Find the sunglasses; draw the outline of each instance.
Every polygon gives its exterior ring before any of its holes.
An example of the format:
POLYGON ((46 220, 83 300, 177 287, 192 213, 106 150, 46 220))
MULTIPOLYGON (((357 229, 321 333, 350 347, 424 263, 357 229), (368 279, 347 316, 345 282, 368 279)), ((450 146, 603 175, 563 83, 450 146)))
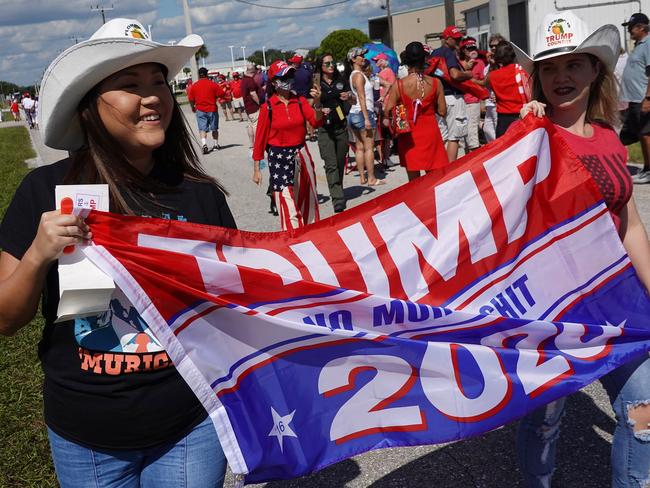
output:
POLYGON ((497 45, 495 44, 493 45, 489 45, 489 47, 492 51, 493 50, 497 48, 497 45))
POLYGON ((467 46, 463 49, 470 51, 476 51, 477 49, 477 47, 473 46, 467 46))
POLYGON ((335 63, 332 61, 328 61, 321 63, 324 65, 322 66, 326 66, 329 67, 334 66, 335 63))

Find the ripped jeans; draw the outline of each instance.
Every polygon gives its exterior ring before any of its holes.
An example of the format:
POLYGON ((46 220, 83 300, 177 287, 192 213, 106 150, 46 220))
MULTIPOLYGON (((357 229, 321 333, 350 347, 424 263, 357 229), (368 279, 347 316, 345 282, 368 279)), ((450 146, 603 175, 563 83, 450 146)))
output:
MULTIPOLYGON (((643 488, 650 480, 650 425, 634 432, 634 422, 629 419, 628 410, 636 406, 650 403, 650 359, 645 355, 640 358, 625 364, 600 379, 608 394, 617 420, 611 451, 612 473, 612 488, 643 488)), ((560 433, 560 425, 566 399, 562 398, 528 414, 520 421, 517 442, 518 463, 527 487, 534 488, 550 488, 555 464, 556 443, 560 433)))

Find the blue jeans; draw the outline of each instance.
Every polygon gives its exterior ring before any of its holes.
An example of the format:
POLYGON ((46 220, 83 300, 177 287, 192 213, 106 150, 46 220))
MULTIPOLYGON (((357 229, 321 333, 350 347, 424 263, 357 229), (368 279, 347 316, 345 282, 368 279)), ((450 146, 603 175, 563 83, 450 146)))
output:
POLYGON ((223 486, 226 467, 226 460, 211 419, 208 417, 185 437, 177 442, 141 450, 95 450, 84 447, 63 438, 48 428, 48 433, 52 455, 58 480, 62 488, 157 488, 161 487, 178 488, 219 488, 223 486))
MULTIPOLYGON (((650 403, 650 360, 647 355, 622 366, 600 379, 608 394, 617 420, 611 451, 612 473, 612 488, 643 488, 650 479, 650 427, 634 432, 634 422, 629 419, 628 412, 631 407, 650 403)), ((525 416, 519 424, 518 439, 518 462, 528 488, 549 488, 555 465, 556 444, 560 433, 560 425, 566 399, 562 398, 525 416)))

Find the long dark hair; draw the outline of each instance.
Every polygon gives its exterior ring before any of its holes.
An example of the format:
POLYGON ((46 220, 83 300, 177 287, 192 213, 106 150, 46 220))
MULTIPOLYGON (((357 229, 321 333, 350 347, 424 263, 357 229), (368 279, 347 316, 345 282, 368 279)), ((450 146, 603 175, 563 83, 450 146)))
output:
MULTIPOLYGON (((167 173, 174 174, 173 181, 162 182, 142 174, 130 164, 118 141, 109 133, 101 119, 98 108, 99 84, 86 94, 78 106, 78 115, 85 133, 86 145, 71 154, 72 164, 64 179, 65 184, 108 184, 110 195, 110 211, 131 215, 136 214, 130 205, 147 203, 162 207, 155 199, 153 195, 159 193, 174 193, 180 191, 178 184, 184 179, 212 184, 219 188, 224 194, 228 194, 222 185, 215 179, 206 174, 192 143, 192 137, 188 131, 185 118, 172 92, 173 107, 170 124, 165 133, 165 140, 162 146, 153 151, 153 157, 155 164, 163 166, 167 173)), ((166 77, 166 70, 163 66, 162 71, 166 77)))
POLYGON ((325 57, 332 57, 334 64, 334 71, 332 75, 333 81, 337 81, 341 78, 341 74, 338 69, 336 62, 333 55, 329 52, 324 52, 317 58, 315 66, 315 73, 321 74, 321 78, 323 74, 322 67, 323 61, 325 57))

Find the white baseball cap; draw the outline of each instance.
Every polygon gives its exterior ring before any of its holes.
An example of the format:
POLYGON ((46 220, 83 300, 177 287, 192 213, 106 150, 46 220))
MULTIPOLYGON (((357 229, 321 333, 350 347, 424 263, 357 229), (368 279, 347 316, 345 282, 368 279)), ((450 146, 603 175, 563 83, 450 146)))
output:
POLYGON ((533 40, 533 48, 530 56, 512 42, 519 63, 528 73, 532 73, 535 62, 554 57, 569 54, 588 53, 595 56, 612 70, 615 66, 619 54, 620 44, 620 35, 617 27, 611 24, 603 25, 590 34, 586 23, 571 11, 551 12, 545 16, 542 23, 538 25, 537 33, 533 40))
POLYGON ((84 133, 80 123, 77 111, 79 103, 90 90, 107 77, 125 68, 144 63, 157 63, 166 66, 168 80, 174 77, 204 42, 199 35, 189 35, 173 46, 151 41, 147 32, 138 20, 119 18, 109 21, 93 34, 90 39, 70 47, 56 58, 47 69, 41 82, 39 125, 45 144, 55 149, 74 150, 81 148, 85 142, 84 133))

